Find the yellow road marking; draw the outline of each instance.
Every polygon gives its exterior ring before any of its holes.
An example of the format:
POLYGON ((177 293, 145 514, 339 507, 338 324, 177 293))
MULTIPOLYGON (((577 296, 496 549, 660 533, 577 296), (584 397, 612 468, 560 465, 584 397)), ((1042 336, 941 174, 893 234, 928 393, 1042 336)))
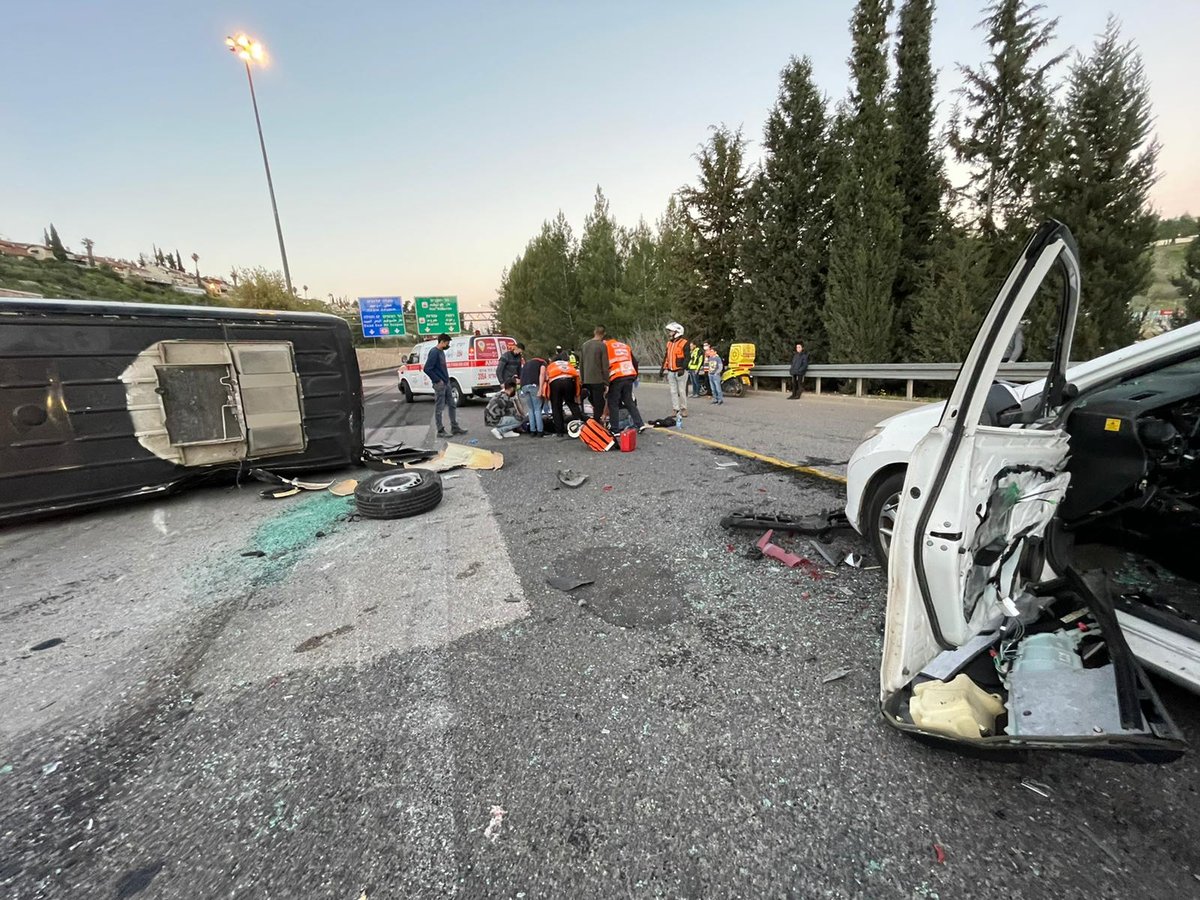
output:
POLYGON ((784 460, 698 436, 670 429, 663 429, 668 433, 718 450, 763 462, 782 469, 801 473, 841 484, 847 483, 845 477, 808 466, 791 463, 784 460))

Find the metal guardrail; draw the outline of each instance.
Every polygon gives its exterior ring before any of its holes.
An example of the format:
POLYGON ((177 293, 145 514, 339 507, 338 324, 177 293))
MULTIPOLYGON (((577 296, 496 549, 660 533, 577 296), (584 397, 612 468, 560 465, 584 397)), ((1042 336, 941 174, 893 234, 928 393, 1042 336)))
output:
MULTIPOLYGON (((864 381, 904 381, 906 385, 906 399, 914 399, 914 383, 920 381, 952 381, 956 379, 961 367, 961 363, 896 363, 892 364, 823 364, 810 366, 805 379, 815 381, 815 394, 822 394, 822 379, 853 379, 856 383, 856 396, 864 396, 864 381)), ((1047 376, 1050 363, 1040 362, 1003 363, 999 368, 998 377, 1005 380, 1022 383, 1035 381, 1047 376)), ((751 373, 752 386, 757 388, 758 377, 787 379, 791 376, 787 365, 755 365, 751 373)), ((785 379, 783 390, 789 389, 785 379)))

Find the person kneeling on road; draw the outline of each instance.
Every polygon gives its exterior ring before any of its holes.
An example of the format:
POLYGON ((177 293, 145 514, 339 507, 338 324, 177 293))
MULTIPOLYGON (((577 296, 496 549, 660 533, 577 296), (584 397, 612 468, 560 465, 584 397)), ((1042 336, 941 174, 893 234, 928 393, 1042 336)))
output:
POLYGON ((617 432, 620 426, 620 409, 628 409, 633 426, 641 431, 651 427, 643 422, 633 395, 633 387, 637 374, 631 349, 627 344, 614 340, 606 340, 604 344, 606 349, 609 367, 609 384, 607 396, 607 412, 610 430, 617 432))
POLYGON ((568 405, 574 418, 583 420, 583 413, 579 400, 581 385, 579 373, 573 365, 562 359, 556 359, 548 364, 546 371, 546 378, 549 384, 549 395, 555 431, 561 439, 566 437, 565 420, 563 409, 564 404, 568 405))
POLYGON ((510 436, 516 437, 516 432, 521 425, 522 415, 516 395, 517 384, 515 379, 508 379, 500 391, 490 397, 484 411, 484 422, 491 430, 492 435, 498 439, 510 436))

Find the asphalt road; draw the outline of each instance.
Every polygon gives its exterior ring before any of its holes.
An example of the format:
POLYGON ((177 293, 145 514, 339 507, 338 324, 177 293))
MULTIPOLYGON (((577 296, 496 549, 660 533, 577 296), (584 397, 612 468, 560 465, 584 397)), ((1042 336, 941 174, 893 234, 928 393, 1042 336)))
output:
MULTIPOLYGON (((725 533, 716 520, 731 507, 803 512, 840 504, 839 485, 731 458, 668 432, 643 433, 636 454, 592 454, 576 441, 491 438, 477 404, 460 410, 470 438, 505 454, 504 468, 447 479, 444 503, 428 515, 389 523, 349 518, 349 502, 322 493, 266 502, 253 486, 221 488, 0 532, 0 895, 19 898, 396 897, 1183 897, 1200 895, 1196 755, 1164 767, 1140 767, 1049 753, 1002 764, 927 748, 886 727, 876 708, 884 578, 879 571, 826 566, 804 541, 791 546, 818 563, 795 571, 742 555, 751 535, 725 533), (580 489, 555 488, 554 470, 565 465, 590 476, 580 489), (568 594, 545 584, 551 574, 594 581, 568 594)), ((901 406, 882 402, 766 396, 692 409, 687 432, 836 471, 864 429, 901 406)), ((368 379, 368 419, 378 440, 426 441, 432 403, 400 404, 386 377, 368 379)), ((1200 742, 1200 708, 1193 697, 1162 683, 1163 698, 1192 744, 1200 742)), ((641 405, 652 416, 666 403, 661 387, 643 386, 641 405)), ((839 536, 832 550, 863 549, 857 538, 839 536)))

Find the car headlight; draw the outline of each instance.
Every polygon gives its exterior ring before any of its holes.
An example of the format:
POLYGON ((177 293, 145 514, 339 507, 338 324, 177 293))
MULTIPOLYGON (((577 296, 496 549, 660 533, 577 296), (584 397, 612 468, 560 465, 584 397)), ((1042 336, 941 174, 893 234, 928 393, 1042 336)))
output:
POLYGON ((874 426, 863 434, 862 441, 867 441, 881 433, 883 429, 883 425, 879 424, 874 426))

